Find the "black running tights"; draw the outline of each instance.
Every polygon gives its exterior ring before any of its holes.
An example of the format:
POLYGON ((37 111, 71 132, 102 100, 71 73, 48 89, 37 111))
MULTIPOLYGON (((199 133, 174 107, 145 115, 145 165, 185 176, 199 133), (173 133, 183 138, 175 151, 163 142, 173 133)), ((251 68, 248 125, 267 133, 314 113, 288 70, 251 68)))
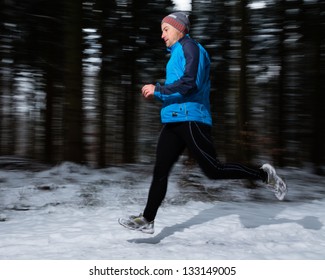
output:
POLYGON ((183 122, 166 124, 162 128, 158 141, 156 153, 156 159, 151 186, 149 191, 147 203, 143 215, 149 222, 155 219, 158 209, 166 195, 167 189, 168 177, 172 167, 187 146, 190 153, 198 163, 200 167, 207 177, 213 179, 249 179, 266 181, 266 173, 262 170, 257 168, 255 169, 236 163, 221 163, 218 159, 211 138, 211 127, 207 125, 197 122, 183 122))

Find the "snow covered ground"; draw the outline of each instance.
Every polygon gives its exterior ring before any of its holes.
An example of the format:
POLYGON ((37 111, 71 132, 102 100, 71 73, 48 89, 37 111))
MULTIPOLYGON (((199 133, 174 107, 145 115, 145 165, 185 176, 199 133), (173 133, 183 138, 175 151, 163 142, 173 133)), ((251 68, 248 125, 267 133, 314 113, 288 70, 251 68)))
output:
POLYGON ((289 186, 289 192, 285 201, 278 201, 271 192, 261 185, 257 185, 247 188, 248 182, 239 180, 225 181, 213 181, 206 179, 196 167, 188 168, 179 163, 173 170, 166 199, 158 214, 155 225, 155 234, 149 235, 125 229, 118 224, 117 218, 141 212, 146 201, 148 187, 150 183, 152 166, 148 165, 130 165, 100 169, 94 169, 70 163, 64 163, 55 167, 40 171, 28 171, 24 168, 17 170, 0 169, 0 259, 5 260, 39 259, 46 260, 60 259, 91 260, 117 259, 122 260, 149 259, 177 259, 264 260, 273 259, 310 260, 325 260, 325 179, 297 169, 289 169, 278 170, 279 174, 284 176, 289 186))

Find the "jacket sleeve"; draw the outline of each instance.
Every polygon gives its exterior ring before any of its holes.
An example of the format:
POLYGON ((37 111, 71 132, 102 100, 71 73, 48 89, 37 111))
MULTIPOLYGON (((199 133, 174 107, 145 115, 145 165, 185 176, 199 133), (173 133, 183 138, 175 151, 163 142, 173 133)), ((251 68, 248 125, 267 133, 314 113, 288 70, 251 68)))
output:
POLYGON ((185 67, 184 72, 180 78, 171 84, 163 86, 158 83, 155 88, 155 94, 154 92, 155 97, 163 101, 168 100, 176 99, 189 94, 197 90, 197 86, 196 82, 197 78, 199 61, 199 48, 197 44, 193 41, 189 41, 182 45, 184 54, 185 62, 185 67))

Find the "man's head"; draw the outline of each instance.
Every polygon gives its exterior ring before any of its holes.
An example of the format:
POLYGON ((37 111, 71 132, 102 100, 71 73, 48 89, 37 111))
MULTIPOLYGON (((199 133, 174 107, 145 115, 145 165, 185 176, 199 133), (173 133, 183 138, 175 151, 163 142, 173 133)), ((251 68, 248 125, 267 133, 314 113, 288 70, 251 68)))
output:
POLYGON ((162 39, 164 40, 167 47, 170 47, 177 42, 180 38, 184 37, 184 35, 188 33, 190 28, 190 23, 188 17, 185 13, 180 12, 176 12, 164 17, 161 24, 162 34, 162 39))

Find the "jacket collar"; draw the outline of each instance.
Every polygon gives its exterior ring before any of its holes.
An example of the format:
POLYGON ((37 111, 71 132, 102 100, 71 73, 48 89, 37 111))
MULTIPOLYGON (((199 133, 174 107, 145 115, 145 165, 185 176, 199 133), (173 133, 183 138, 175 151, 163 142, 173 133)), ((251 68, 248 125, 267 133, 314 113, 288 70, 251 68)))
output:
POLYGON ((167 48, 168 53, 169 52, 172 52, 177 46, 177 45, 182 43, 182 41, 187 39, 188 37, 189 39, 189 34, 186 34, 185 36, 180 39, 174 44, 170 47, 167 48))

